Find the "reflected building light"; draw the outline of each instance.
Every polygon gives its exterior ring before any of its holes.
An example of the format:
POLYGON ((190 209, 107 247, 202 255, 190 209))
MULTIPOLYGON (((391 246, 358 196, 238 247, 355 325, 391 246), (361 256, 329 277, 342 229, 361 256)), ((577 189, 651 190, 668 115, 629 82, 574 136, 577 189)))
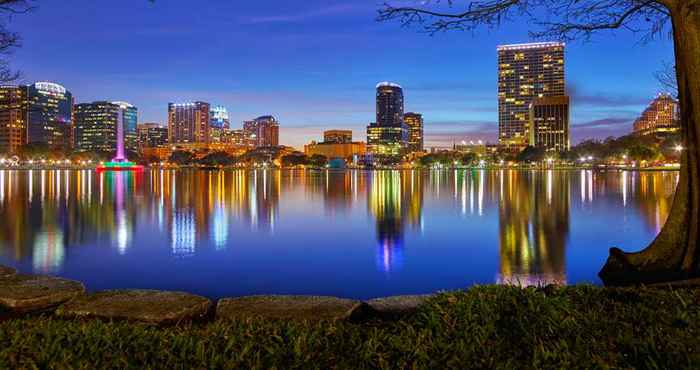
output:
POLYGON ((61 190, 61 171, 55 169, 54 173, 55 177, 54 176, 55 187, 54 196, 55 194, 55 199, 54 199, 57 203, 60 202, 61 190))
POLYGON ((469 176, 469 180, 470 196, 469 195, 470 201, 470 214, 474 215, 474 191, 473 176, 469 176))
POLYGON ((5 177, 6 171, 4 170, 0 170, 0 203, 4 203, 5 187, 5 177))
POLYGON ((593 173, 592 171, 588 171, 588 196, 589 202, 593 202, 593 173))
POLYGON ((467 206, 467 199, 466 182, 466 176, 462 178, 462 214, 466 216, 467 210, 466 211, 467 206))
POLYGON ((388 239, 384 239, 379 247, 377 258, 377 266, 380 271, 386 273, 394 272, 400 270, 403 266, 404 258, 403 253, 403 249, 399 242, 388 239))
POLYGON ((550 206, 552 202, 552 183, 553 179, 552 178, 553 172, 551 169, 547 171, 547 198, 547 202, 550 206))
POLYGON ((622 191, 623 203, 623 207, 626 207, 627 203, 627 195, 628 197, 627 190, 627 178, 628 176, 627 171, 623 171, 621 175, 622 179, 621 178, 622 185, 621 183, 622 191))
POLYGON ((93 186, 92 185, 93 180, 92 177, 92 171, 87 171, 88 176, 87 179, 87 193, 88 203, 91 203, 92 199, 92 190, 93 186))
POLYGON ((115 198, 116 206, 116 243, 119 254, 124 255, 126 252, 129 242, 130 236, 130 232, 126 213, 124 207, 124 194, 125 188, 124 179, 125 173, 120 172, 113 175, 116 177, 115 185, 116 199, 115 198))
POLYGON ((581 198, 582 205, 583 204, 585 204, 586 200, 586 178, 585 171, 581 169, 580 176, 581 198))
POLYGON ((184 258, 193 256, 195 252, 196 236, 196 227, 194 215, 188 212, 174 212, 171 233, 171 242, 172 252, 175 257, 180 257, 184 258))
POLYGON ((60 271, 64 263, 65 255, 65 250, 63 233, 59 231, 41 231, 36 237, 33 248, 33 254, 32 259, 34 272, 43 274, 50 273, 54 273, 60 271))
POLYGON ((226 210, 223 204, 220 204, 215 207, 212 217, 212 233, 214 245, 217 250, 222 250, 226 249, 226 242, 227 244, 229 226, 228 217, 226 210))
POLYGON ((479 177, 478 201, 478 210, 479 216, 483 216, 483 210, 484 188, 484 180, 485 174, 483 168, 480 172, 479 177))
POLYGON ((40 202, 43 204, 45 198, 46 180, 46 170, 41 170, 40 175, 40 185, 41 197, 40 202))
POLYGON ((65 201, 67 205, 68 203, 69 198, 70 182, 69 170, 64 170, 65 182, 65 201))
POLYGON ((28 203, 32 204, 33 194, 33 170, 29 170, 28 173, 28 203))

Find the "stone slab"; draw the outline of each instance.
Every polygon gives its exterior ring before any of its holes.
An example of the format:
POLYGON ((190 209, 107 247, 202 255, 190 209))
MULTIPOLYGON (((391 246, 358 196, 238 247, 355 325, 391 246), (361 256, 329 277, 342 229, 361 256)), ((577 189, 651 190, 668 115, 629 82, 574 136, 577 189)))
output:
POLYGON ((381 314, 396 315, 409 314, 415 312, 419 306, 433 296, 431 295, 405 295, 401 296, 395 296, 371 299, 367 302, 370 307, 381 314))
POLYGON ((277 320, 340 320, 355 319, 364 314, 367 308, 366 304, 360 301, 333 297, 313 296, 294 296, 275 295, 271 296, 252 296, 237 298, 228 298, 222 299, 218 302, 216 314, 218 319, 238 320, 254 317, 277 320))
POLYGON ((85 288, 83 284, 79 282, 71 280, 47 276, 36 276, 30 275, 18 274, 16 275, 0 278, 0 306, 15 312, 27 313, 28 312, 48 310, 77 297, 85 292, 85 288))
POLYGON ((187 293, 150 290, 114 290, 95 293, 80 297, 56 309, 56 316, 68 318, 96 318, 108 320, 123 320, 156 324, 173 324, 202 319, 207 316, 212 306, 211 300, 203 297, 187 293))
POLYGON ((0 265, 0 278, 6 277, 13 276, 17 274, 17 270, 11 267, 0 265))

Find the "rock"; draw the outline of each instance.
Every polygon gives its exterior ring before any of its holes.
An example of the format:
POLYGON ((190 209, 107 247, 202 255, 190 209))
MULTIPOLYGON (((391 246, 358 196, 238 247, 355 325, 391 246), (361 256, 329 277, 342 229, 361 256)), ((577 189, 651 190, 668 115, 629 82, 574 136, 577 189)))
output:
POLYGON ((204 297, 182 292, 171 292, 151 290, 115 290, 100 292, 80 297, 60 307, 56 312, 59 317, 72 318, 97 318, 109 320, 122 320, 135 321, 153 324, 171 324, 202 319, 207 315, 212 305, 211 301, 204 297))
POLYGON ((86 291, 83 284, 76 281, 47 276, 36 276, 19 274, 12 276, 4 277, 0 279, 0 305, 12 311, 23 313, 37 311, 49 310, 82 294, 86 291))
POLYGON ((0 265, 0 278, 12 276, 17 274, 17 270, 11 267, 4 266, 0 265))
POLYGON ((366 304, 355 300, 318 296, 251 296, 247 297, 222 299, 218 302, 216 314, 218 319, 226 319, 233 320, 254 317, 269 319, 318 320, 353 320, 362 317, 368 308, 366 304))
POLYGON ((434 295, 406 295, 402 296, 395 296, 373 299, 368 302, 369 306, 381 315, 400 315, 409 314, 415 312, 420 305, 433 296, 434 295))

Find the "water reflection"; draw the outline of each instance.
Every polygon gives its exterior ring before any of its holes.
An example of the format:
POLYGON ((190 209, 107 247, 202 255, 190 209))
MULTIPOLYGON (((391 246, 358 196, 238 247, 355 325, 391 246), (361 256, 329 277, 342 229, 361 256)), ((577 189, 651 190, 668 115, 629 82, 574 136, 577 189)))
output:
MULTIPOLYGON (((337 249, 349 272, 366 270, 365 262, 384 277, 391 273, 420 274, 422 258, 434 262, 434 275, 440 276, 440 262, 452 266, 457 263, 453 255, 463 258, 465 267, 457 286, 477 275, 477 265, 497 264, 488 271, 488 282, 527 284, 570 283, 568 259, 574 225, 602 218, 629 226, 627 238, 649 240, 660 230, 669 212, 678 175, 674 172, 516 171, 459 170, 422 172, 418 171, 178 171, 157 169, 141 173, 77 171, 0 171, 0 256, 2 261, 24 265, 39 273, 62 273, 68 262, 76 260, 75 270, 100 258, 111 261, 139 256, 151 249, 178 263, 195 260, 197 256, 220 253, 205 261, 213 267, 234 271, 243 267, 237 261, 221 262, 218 257, 237 252, 237 257, 249 256, 256 265, 275 258, 298 264, 299 271, 322 271, 325 254, 337 249), (481 243, 472 250, 461 244, 467 239, 481 243), (92 251, 88 258, 72 252, 85 248, 92 251), (348 230, 352 230, 352 237, 339 237, 348 230), (474 229, 473 225, 485 225, 484 230, 474 229), (492 234, 487 231, 490 224, 495 225, 492 234), (464 235, 466 229, 479 235, 464 235), (477 252, 472 259, 463 255, 477 252), (495 258, 486 254, 493 249, 495 258)), ((169 261, 154 253, 152 263, 166 266, 169 261)), ((608 239, 599 246, 607 253, 608 239)), ((414 275, 407 280, 432 278, 414 275)), ((617 235, 604 235, 613 241, 617 235)))

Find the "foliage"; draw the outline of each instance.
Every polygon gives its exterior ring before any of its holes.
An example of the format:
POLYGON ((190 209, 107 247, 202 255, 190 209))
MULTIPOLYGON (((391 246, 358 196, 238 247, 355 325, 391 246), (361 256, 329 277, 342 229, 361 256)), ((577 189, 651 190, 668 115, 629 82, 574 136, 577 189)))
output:
POLYGON ((173 151, 169 158, 169 162, 180 165, 186 165, 190 164, 194 161, 195 155, 188 151, 175 150, 177 151, 173 151))
POLYGON ((679 134, 672 134, 668 135, 648 135, 642 136, 628 135, 617 138, 609 137, 603 141, 595 140, 586 140, 573 147, 567 155, 567 159, 575 162, 578 158, 591 156, 598 160, 608 161, 615 160, 620 160, 625 156, 634 160, 654 160, 659 159, 674 160, 678 160, 679 154, 675 149, 678 144, 682 142, 679 134))
POLYGON ((545 151, 543 148, 539 148, 531 146, 529 146, 518 154, 516 158, 517 161, 526 163, 533 162, 539 162, 545 160, 545 151))
POLYGON ((18 152, 18 156, 23 159, 45 159, 49 160, 54 159, 64 159, 67 153, 63 150, 51 148, 48 144, 44 143, 31 143, 22 146, 18 152))
POLYGON ((301 153, 293 153, 291 154, 285 155, 281 157, 281 162, 282 166, 286 167, 290 167, 302 165, 309 165, 309 158, 305 155, 301 153))
POLYGON ((589 286, 532 288, 523 289, 505 286, 484 286, 458 292, 440 294, 423 305, 416 314, 391 321, 371 320, 363 323, 266 321, 255 319, 161 328, 137 324, 90 321, 63 321, 44 316, 0 322, 0 368, 347 368, 621 368, 695 368, 700 361, 700 342, 696 339, 700 326, 700 307, 696 304, 700 291, 641 288, 633 289, 606 289, 589 286))
POLYGON ((225 152, 221 151, 216 151, 218 152, 213 152, 208 154, 199 160, 198 163, 208 166, 229 166, 234 164, 237 162, 237 158, 225 152))
POLYGON ((325 156, 316 154, 316 155, 311 156, 309 159, 309 164, 316 167, 325 167, 328 162, 328 160, 325 156))

